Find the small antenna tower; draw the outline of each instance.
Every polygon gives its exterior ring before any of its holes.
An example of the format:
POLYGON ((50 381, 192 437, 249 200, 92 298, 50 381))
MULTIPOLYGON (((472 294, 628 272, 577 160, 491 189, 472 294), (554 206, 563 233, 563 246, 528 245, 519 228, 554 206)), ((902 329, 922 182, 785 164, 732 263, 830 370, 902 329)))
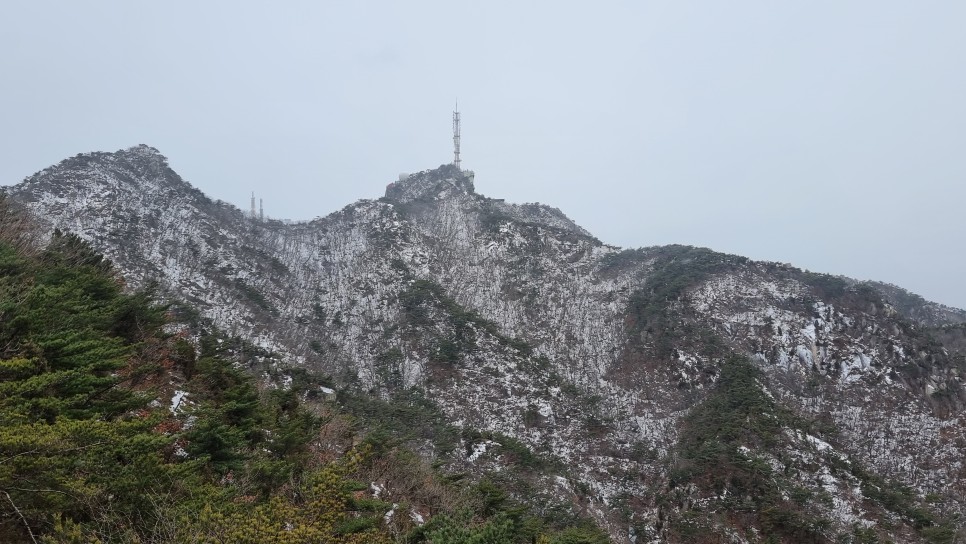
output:
POLYGON ((460 114, 458 110, 458 100, 453 115, 453 131, 454 153, 454 161, 453 163, 457 169, 461 171, 460 148, 460 114))
POLYGON ((251 204, 250 215, 251 219, 255 219, 257 217, 256 215, 255 198, 255 194, 256 193, 252 192, 251 199, 251 204))
POLYGON ((259 198, 259 220, 263 222, 264 222, 264 216, 263 199, 259 198))

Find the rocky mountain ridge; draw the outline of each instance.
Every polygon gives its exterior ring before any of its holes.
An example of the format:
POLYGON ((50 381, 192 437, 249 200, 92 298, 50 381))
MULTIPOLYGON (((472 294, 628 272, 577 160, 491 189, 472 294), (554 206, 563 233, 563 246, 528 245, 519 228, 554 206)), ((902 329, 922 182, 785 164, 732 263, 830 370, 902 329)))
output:
MULTIPOLYGON (((908 541, 934 538, 911 514, 875 493, 887 479, 910 489, 909 504, 930 500, 937 513, 952 519, 966 513, 963 350, 952 340, 966 313, 923 301, 898 288, 806 273, 791 267, 679 246, 623 250, 603 244, 557 210, 540 205, 514 205, 476 193, 472 177, 448 165, 392 183, 382 199, 360 201, 326 217, 298 224, 254 220, 232 206, 211 200, 182 180, 154 148, 141 146, 117 152, 80 155, 37 173, 6 191, 49 227, 77 233, 115 262, 133 286, 156 280, 170 297, 191 302, 205 320, 279 354, 289 362, 331 374, 339 383, 386 399, 403 390, 422 391, 455 426, 508 436, 560 464, 543 482, 547 490, 574 498, 619 541, 688 540, 681 529, 696 519, 703 532, 736 541, 764 541, 765 521, 712 516, 708 506, 730 488, 704 490, 699 479, 677 482, 673 472, 689 454, 683 452, 694 407, 711 398, 725 359, 738 353, 764 372, 754 383, 779 405, 820 426, 785 422, 773 441, 733 444, 740 458, 769 466, 786 503, 794 485, 822 496, 804 503, 802 511, 826 524, 809 530, 828 538, 867 531, 908 541)), ((486 454, 490 438, 462 445, 468 453, 446 462, 468 469, 500 465, 486 454)))

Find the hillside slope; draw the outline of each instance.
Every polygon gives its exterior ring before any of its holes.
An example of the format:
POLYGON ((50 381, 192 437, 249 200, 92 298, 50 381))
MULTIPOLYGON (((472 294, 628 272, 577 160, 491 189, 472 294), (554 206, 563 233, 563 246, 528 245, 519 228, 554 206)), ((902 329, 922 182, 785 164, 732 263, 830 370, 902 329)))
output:
MULTIPOLYGON (((80 155, 37 173, 7 192, 50 228, 75 232, 113 260, 133 286, 157 280, 168 296, 193 302, 205 319, 301 365, 330 374, 343 387, 390 399, 404 391, 421 390, 456 427, 512 437, 551 462, 546 487, 578 500, 620 541, 695 540, 681 527, 690 527, 704 538, 762 542, 769 531, 792 543, 802 535, 766 519, 711 516, 701 503, 729 490, 675 480, 675 468, 688 458, 689 417, 713 396, 725 360, 739 355, 764 372, 755 382, 778 409, 792 413, 767 440, 736 438, 722 443, 748 461, 763 463, 785 476, 788 483, 823 497, 797 505, 816 524, 808 533, 814 542, 874 533, 906 541, 934 538, 943 517, 966 515, 963 353, 941 344, 954 333, 934 334, 933 328, 954 325, 962 312, 897 295, 880 287, 682 246, 623 250, 602 244, 556 209, 540 205, 514 205, 476 193, 472 177, 449 165, 413 175, 390 186, 384 198, 360 201, 324 218, 297 224, 253 220, 231 205, 213 201, 183 181, 154 148, 141 146, 117 152, 80 155), (875 491, 887 483, 909 488, 902 501, 875 491), (923 522, 909 513, 928 497, 934 516, 923 522)), ((487 438, 467 441, 466 467, 487 463, 487 438)))

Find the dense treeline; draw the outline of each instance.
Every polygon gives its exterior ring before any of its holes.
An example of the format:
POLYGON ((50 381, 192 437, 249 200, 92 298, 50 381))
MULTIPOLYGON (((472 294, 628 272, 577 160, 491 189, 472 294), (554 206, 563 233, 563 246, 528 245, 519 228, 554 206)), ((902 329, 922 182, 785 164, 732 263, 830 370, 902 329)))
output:
POLYGON ((607 542, 602 533, 592 526, 554 527, 486 480, 476 483, 439 473, 399 443, 377 433, 365 438, 360 421, 330 403, 309 402, 312 380, 298 380, 286 389, 260 389, 252 378, 229 361, 226 342, 216 336, 166 332, 166 311, 148 292, 126 293, 110 263, 75 236, 56 233, 43 248, 36 243, 28 222, 0 200, 0 542, 197 542, 358 543, 367 542, 492 543, 503 542, 586 543, 607 542), (175 385, 189 401, 175 408, 165 401, 175 385), (369 488, 376 479, 396 486, 380 495, 369 488))

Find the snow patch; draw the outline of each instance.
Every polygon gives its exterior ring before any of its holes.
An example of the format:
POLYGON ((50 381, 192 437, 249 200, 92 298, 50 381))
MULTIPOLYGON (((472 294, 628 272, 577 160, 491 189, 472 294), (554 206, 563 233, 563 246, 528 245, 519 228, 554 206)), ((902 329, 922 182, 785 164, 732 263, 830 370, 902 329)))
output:
POLYGON ((487 452, 488 449, 492 446, 500 446, 502 445, 494 441, 488 440, 482 441, 484 442, 477 443, 473 445, 471 454, 466 458, 470 462, 474 462, 487 452))
POLYGON ((171 400, 170 405, 170 410, 172 414, 177 414, 183 403, 185 398, 188 394, 186 391, 176 390, 171 400))

